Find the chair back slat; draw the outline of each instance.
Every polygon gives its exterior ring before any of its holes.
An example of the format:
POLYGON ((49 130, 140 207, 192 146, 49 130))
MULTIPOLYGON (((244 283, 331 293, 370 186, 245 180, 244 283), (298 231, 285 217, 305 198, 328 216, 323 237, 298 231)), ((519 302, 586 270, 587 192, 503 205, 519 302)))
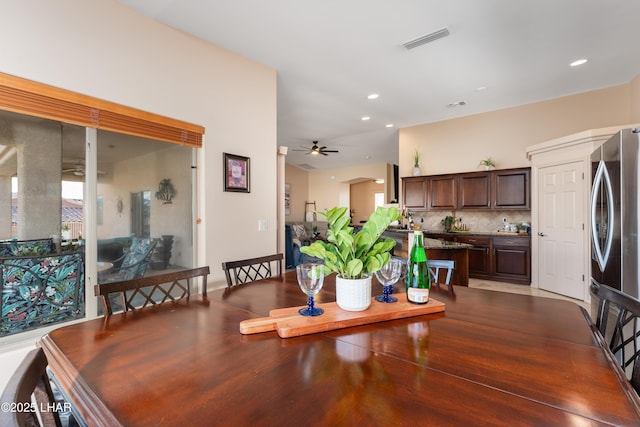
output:
POLYGON ((278 275, 282 275, 282 264, 284 257, 282 253, 272 255, 235 261, 222 262, 222 266, 227 282, 227 286, 231 287, 236 285, 270 277, 273 275, 272 263, 275 263, 275 269, 278 275))
POLYGON ((209 266, 196 268, 184 270, 129 280, 105 283, 95 286, 95 295, 101 297, 104 314, 110 315, 117 311, 130 311, 143 308, 149 305, 154 305, 191 297, 193 279, 201 278, 202 295, 206 298, 207 294, 207 277, 210 272, 209 266), (113 300, 114 293, 117 300, 113 300))
POLYGON ((596 283, 591 283, 591 294, 599 299, 596 316, 596 328, 607 344, 609 349, 617 361, 636 392, 640 394, 640 300, 608 286, 596 283))

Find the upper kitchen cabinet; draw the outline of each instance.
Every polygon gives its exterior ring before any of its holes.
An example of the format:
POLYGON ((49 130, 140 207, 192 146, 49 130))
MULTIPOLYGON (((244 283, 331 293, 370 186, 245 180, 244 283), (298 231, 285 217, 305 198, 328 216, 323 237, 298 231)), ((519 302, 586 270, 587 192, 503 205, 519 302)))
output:
POLYGON ((519 168, 488 171, 403 178, 403 203, 406 208, 417 210, 457 210, 486 209, 507 210, 530 210, 530 168, 519 168))
POLYGON ((417 177, 412 177, 402 178, 403 186, 403 203, 406 208, 417 209, 427 209, 427 182, 426 177, 422 176, 417 177))
POLYGON ((459 184, 458 209, 487 209, 491 208, 491 172, 478 172, 476 173, 469 173, 461 174, 459 178, 459 184))
POLYGON ((428 190, 427 205, 429 210, 450 210, 457 209, 458 203, 457 197, 458 175, 440 175, 428 177, 428 190))
POLYGON ((525 210, 530 209, 530 168, 524 168, 520 169, 500 170, 492 171, 493 177, 493 207, 496 209, 521 209, 525 210))

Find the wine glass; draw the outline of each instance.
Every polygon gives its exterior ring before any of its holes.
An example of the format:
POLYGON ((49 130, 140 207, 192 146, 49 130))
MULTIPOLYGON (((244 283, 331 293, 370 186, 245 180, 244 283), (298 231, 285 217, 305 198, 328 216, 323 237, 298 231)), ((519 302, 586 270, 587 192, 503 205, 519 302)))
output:
POLYGON ((304 263, 296 267, 298 283, 301 289, 308 297, 308 306, 299 310, 299 313, 304 316, 317 316, 323 314, 324 310, 321 308, 314 307, 314 296, 319 292, 323 285, 324 275, 324 267, 322 264, 304 263))
POLYGON ((383 286, 383 294, 375 297, 376 301, 387 303, 397 302, 397 298, 389 295, 392 293, 393 286, 399 279, 401 275, 403 265, 402 261, 396 258, 391 258, 388 263, 375 273, 378 280, 383 286))

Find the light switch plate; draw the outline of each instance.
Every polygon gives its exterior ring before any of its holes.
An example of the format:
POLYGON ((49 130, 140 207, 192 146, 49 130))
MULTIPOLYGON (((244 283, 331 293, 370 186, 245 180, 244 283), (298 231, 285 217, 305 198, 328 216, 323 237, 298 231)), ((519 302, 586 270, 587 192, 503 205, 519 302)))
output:
POLYGON ((261 232, 266 232, 268 229, 268 223, 267 219, 259 219, 258 222, 258 231, 261 232))

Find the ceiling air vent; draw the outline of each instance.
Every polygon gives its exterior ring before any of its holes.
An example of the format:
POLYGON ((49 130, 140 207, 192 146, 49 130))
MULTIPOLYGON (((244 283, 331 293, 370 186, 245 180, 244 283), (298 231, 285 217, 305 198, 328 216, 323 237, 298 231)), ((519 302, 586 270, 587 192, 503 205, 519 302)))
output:
POLYGON ((309 164, 305 163, 301 164, 299 164, 298 167, 309 170, 316 169, 315 167, 309 164))
POLYGON ((423 36, 407 42, 403 43, 403 45, 407 50, 415 48, 425 44, 447 36, 450 34, 448 28, 444 28, 439 30, 423 36))

